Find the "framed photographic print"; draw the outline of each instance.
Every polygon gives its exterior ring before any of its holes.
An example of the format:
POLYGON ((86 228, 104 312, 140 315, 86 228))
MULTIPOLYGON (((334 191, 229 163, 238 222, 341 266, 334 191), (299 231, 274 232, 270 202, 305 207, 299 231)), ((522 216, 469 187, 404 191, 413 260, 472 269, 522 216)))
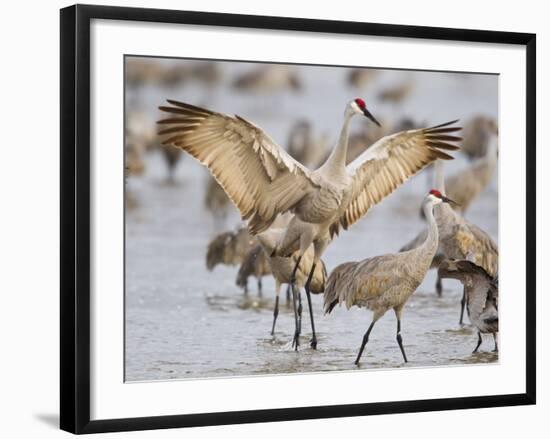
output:
POLYGON ((61 428, 74 433, 86 433, 535 404, 535 34, 195 12, 79 5, 61 9, 61 428))

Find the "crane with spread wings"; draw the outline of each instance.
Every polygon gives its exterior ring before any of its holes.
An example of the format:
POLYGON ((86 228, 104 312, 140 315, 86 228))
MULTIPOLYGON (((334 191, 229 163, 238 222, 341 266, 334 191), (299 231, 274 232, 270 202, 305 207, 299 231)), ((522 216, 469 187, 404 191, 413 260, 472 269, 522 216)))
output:
MULTIPOLYGON (((414 174, 436 159, 453 159, 445 152, 459 149, 454 143, 462 139, 451 134, 461 129, 453 125, 456 121, 449 122, 429 128, 404 131, 384 137, 365 150, 360 156, 346 166, 346 160, 351 120, 356 115, 363 115, 376 124, 380 125, 361 98, 356 98, 346 105, 343 125, 338 141, 325 163, 313 171, 294 159, 259 127, 240 116, 231 116, 169 99, 168 105, 158 107, 170 117, 157 122, 162 127, 158 134, 164 136, 163 143, 183 149, 208 168, 248 223, 250 233, 255 235, 268 229, 279 215, 288 211, 294 214, 272 256, 289 256, 299 251, 294 273, 298 268, 303 254, 313 244, 314 256, 305 291, 309 299, 311 278, 323 253, 340 228, 346 229, 359 220, 373 206, 378 203, 414 174)), ((314 333, 310 345, 315 349, 317 341, 314 333)), ((294 344, 297 349, 299 340, 295 336, 294 344)))

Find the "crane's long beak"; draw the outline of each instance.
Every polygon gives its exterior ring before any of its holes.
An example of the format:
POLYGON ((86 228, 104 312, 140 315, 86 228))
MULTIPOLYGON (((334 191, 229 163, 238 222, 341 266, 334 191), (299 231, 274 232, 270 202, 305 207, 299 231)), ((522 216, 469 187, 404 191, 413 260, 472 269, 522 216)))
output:
POLYGON ((441 197, 442 201, 453 205, 455 206, 459 206, 460 205, 451 199, 447 197, 442 195, 441 197))
POLYGON ((363 114, 377 125, 380 127, 381 127, 381 125, 371 113, 365 108, 363 110, 363 114))

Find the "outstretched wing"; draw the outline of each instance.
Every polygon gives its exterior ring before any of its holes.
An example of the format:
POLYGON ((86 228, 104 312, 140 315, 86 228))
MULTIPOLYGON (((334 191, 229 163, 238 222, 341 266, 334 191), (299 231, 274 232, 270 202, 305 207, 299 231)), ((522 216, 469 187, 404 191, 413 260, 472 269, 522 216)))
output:
POLYGON ((428 164, 438 159, 449 160, 453 158, 442 150, 454 151, 460 148, 448 142, 458 142, 462 138, 449 134, 462 129, 458 127, 450 127, 458 121, 453 121, 429 128, 406 131, 384 137, 368 148, 356 159, 347 166, 348 173, 353 177, 351 203, 340 218, 339 223, 346 229, 360 219, 369 209, 395 190, 409 178, 428 164))
POLYGON ((208 168, 240 212, 242 217, 247 220, 251 233, 255 234, 267 229, 278 214, 289 210, 313 188, 309 170, 290 156, 284 149, 280 147, 258 127, 238 116, 233 117, 176 101, 168 100, 169 106, 158 107, 161 111, 169 113, 171 117, 157 122, 163 127, 157 134, 166 136, 162 144, 176 146, 186 151, 208 168))

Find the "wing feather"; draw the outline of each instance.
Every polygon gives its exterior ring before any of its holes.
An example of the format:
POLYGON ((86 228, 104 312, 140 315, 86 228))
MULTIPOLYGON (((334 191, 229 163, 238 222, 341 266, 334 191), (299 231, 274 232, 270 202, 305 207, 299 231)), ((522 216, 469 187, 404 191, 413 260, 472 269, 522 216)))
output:
POLYGON ((164 136, 163 144, 176 146, 184 150, 206 166, 239 210, 243 219, 249 219, 249 228, 252 234, 256 234, 267 229, 278 214, 292 209, 314 186, 310 178, 310 170, 295 160, 258 127, 240 116, 229 116, 192 105, 168 99, 169 105, 159 106, 160 110, 170 116, 158 122, 159 128, 158 134, 164 136))
POLYGON ((454 151, 460 148, 451 142, 459 142, 461 138, 447 133, 454 133, 462 128, 449 126, 458 121, 453 121, 429 128, 406 131, 384 137, 368 148, 347 167, 348 172, 352 177, 352 196, 350 204, 341 216, 339 220, 340 225, 346 229, 357 221, 374 205, 390 194, 405 181, 424 167, 437 159, 449 160, 453 157, 443 151, 454 151))

